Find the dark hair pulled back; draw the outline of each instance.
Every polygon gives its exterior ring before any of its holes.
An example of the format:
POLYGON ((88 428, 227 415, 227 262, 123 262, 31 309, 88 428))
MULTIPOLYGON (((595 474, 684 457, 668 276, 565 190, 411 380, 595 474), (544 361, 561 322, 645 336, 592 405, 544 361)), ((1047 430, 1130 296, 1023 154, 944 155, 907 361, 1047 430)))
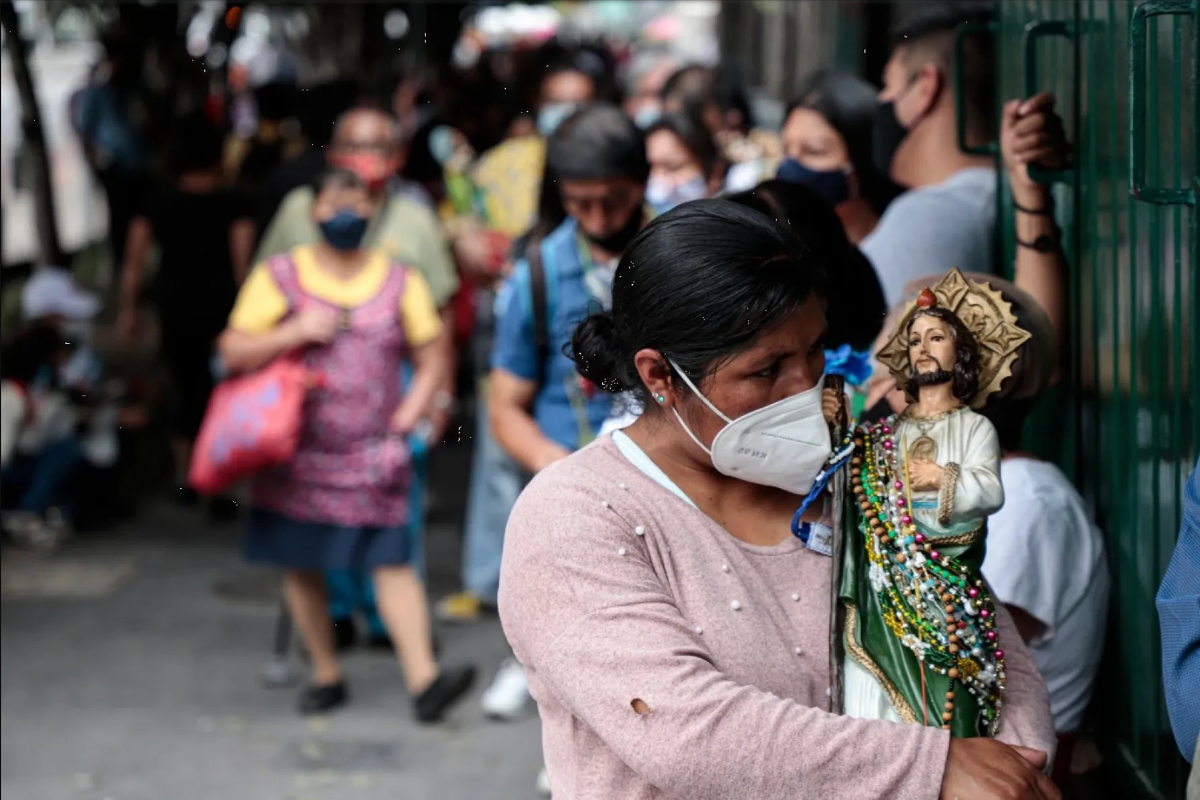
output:
POLYGON ((887 309, 881 285, 871 263, 846 235, 841 221, 832 207, 809 187, 801 184, 774 179, 759 184, 756 188, 728 196, 728 200, 753 209, 787 226, 813 249, 827 251, 823 262, 827 270, 825 287, 827 323, 826 346, 833 350, 844 344, 861 351, 870 347, 882 328, 887 309))
POLYGON ((614 279, 611 311, 593 313, 575 329, 570 352, 580 375, 609 393, 631 392, 649 409, 648 393, 637 372, 633 356, 642 349, 658 350, 697 383, 794 313, 811 295, 823 293, 824 266, 820 252, 812 249, 786 227, 753 210, 723 199, 688 202, 655 219, 633 240, 622 257, 614 279))

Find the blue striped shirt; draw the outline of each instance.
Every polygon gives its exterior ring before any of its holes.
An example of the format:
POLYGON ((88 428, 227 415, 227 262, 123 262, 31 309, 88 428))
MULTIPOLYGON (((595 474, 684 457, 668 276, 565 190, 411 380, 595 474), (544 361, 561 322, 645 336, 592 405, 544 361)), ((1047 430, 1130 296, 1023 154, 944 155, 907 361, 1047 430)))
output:
POLYGON ((1161 629, 1164 686, 1169 716, 1177 743, 1186 760, 1192 759, 1200 732, 1200 614, 1200 459, 1188 481, 1179 539, 1156 599, 1161 629))

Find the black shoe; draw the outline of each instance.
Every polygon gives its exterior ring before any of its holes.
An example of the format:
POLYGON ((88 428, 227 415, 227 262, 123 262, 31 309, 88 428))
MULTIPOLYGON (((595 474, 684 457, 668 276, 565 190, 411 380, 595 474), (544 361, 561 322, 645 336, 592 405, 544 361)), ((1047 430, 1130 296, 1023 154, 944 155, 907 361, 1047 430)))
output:
POLYGON ((343 705, 348 701, 348 691, 344 680, 333 684, 308 686, 301 694, 298 705, 299 712, 304 715, 313 715, 327 712, 343 705))
POLYGON ((445 712, 464 696, 473 685, 476 675, 476 668, 468 666, 442 671, 432 684, 422 693, 413 698, 415 713, 418 721, 422 723, 432 723, 440 720, 445 712))
POLYGON ((352 649, 357 645, 357 631, 353 618, 337 618, 332 620, 335 651, 342 652, 352 649))
POLYGON ((175 498, 175 502, 180 506, 186 508, 193 508, 199 503, 200 497, 195 490, 188 486, 179 486, 175 498))

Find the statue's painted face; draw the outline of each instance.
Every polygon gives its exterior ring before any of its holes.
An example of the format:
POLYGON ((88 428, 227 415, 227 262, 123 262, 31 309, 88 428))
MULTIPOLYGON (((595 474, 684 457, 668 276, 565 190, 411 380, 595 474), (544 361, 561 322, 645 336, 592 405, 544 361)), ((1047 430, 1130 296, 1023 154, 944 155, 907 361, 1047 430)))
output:
POLYGON ((908 345, 910 363, 914 372, 918 377, 925 374, 948 373, 953 370, 956 360, 956 349, 952 331, 945 321, 930 315, 920 315, 910 325, 908 345))

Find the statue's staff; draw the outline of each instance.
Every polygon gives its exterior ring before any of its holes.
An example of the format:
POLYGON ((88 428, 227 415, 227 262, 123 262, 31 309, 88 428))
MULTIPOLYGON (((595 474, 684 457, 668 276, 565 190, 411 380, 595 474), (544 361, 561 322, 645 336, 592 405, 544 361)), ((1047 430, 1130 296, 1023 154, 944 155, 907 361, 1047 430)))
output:
MULTIPOLYGON (((909 454, 907 437, 902 441, 902 456, 904 464, 904 479, 907 508, 913 508, 911 494, 911 480, 909 468, 909 454)), ((920 659, 921 677, 922 708, 924 719, 924 725, 928 726, 928 716, 925 666, 924 659, 920 659)), ((921 608, 923 602, 920 583, 914 569, 914 590, 917 600, 915 610, 919 621, 923 619, 921 608)))

